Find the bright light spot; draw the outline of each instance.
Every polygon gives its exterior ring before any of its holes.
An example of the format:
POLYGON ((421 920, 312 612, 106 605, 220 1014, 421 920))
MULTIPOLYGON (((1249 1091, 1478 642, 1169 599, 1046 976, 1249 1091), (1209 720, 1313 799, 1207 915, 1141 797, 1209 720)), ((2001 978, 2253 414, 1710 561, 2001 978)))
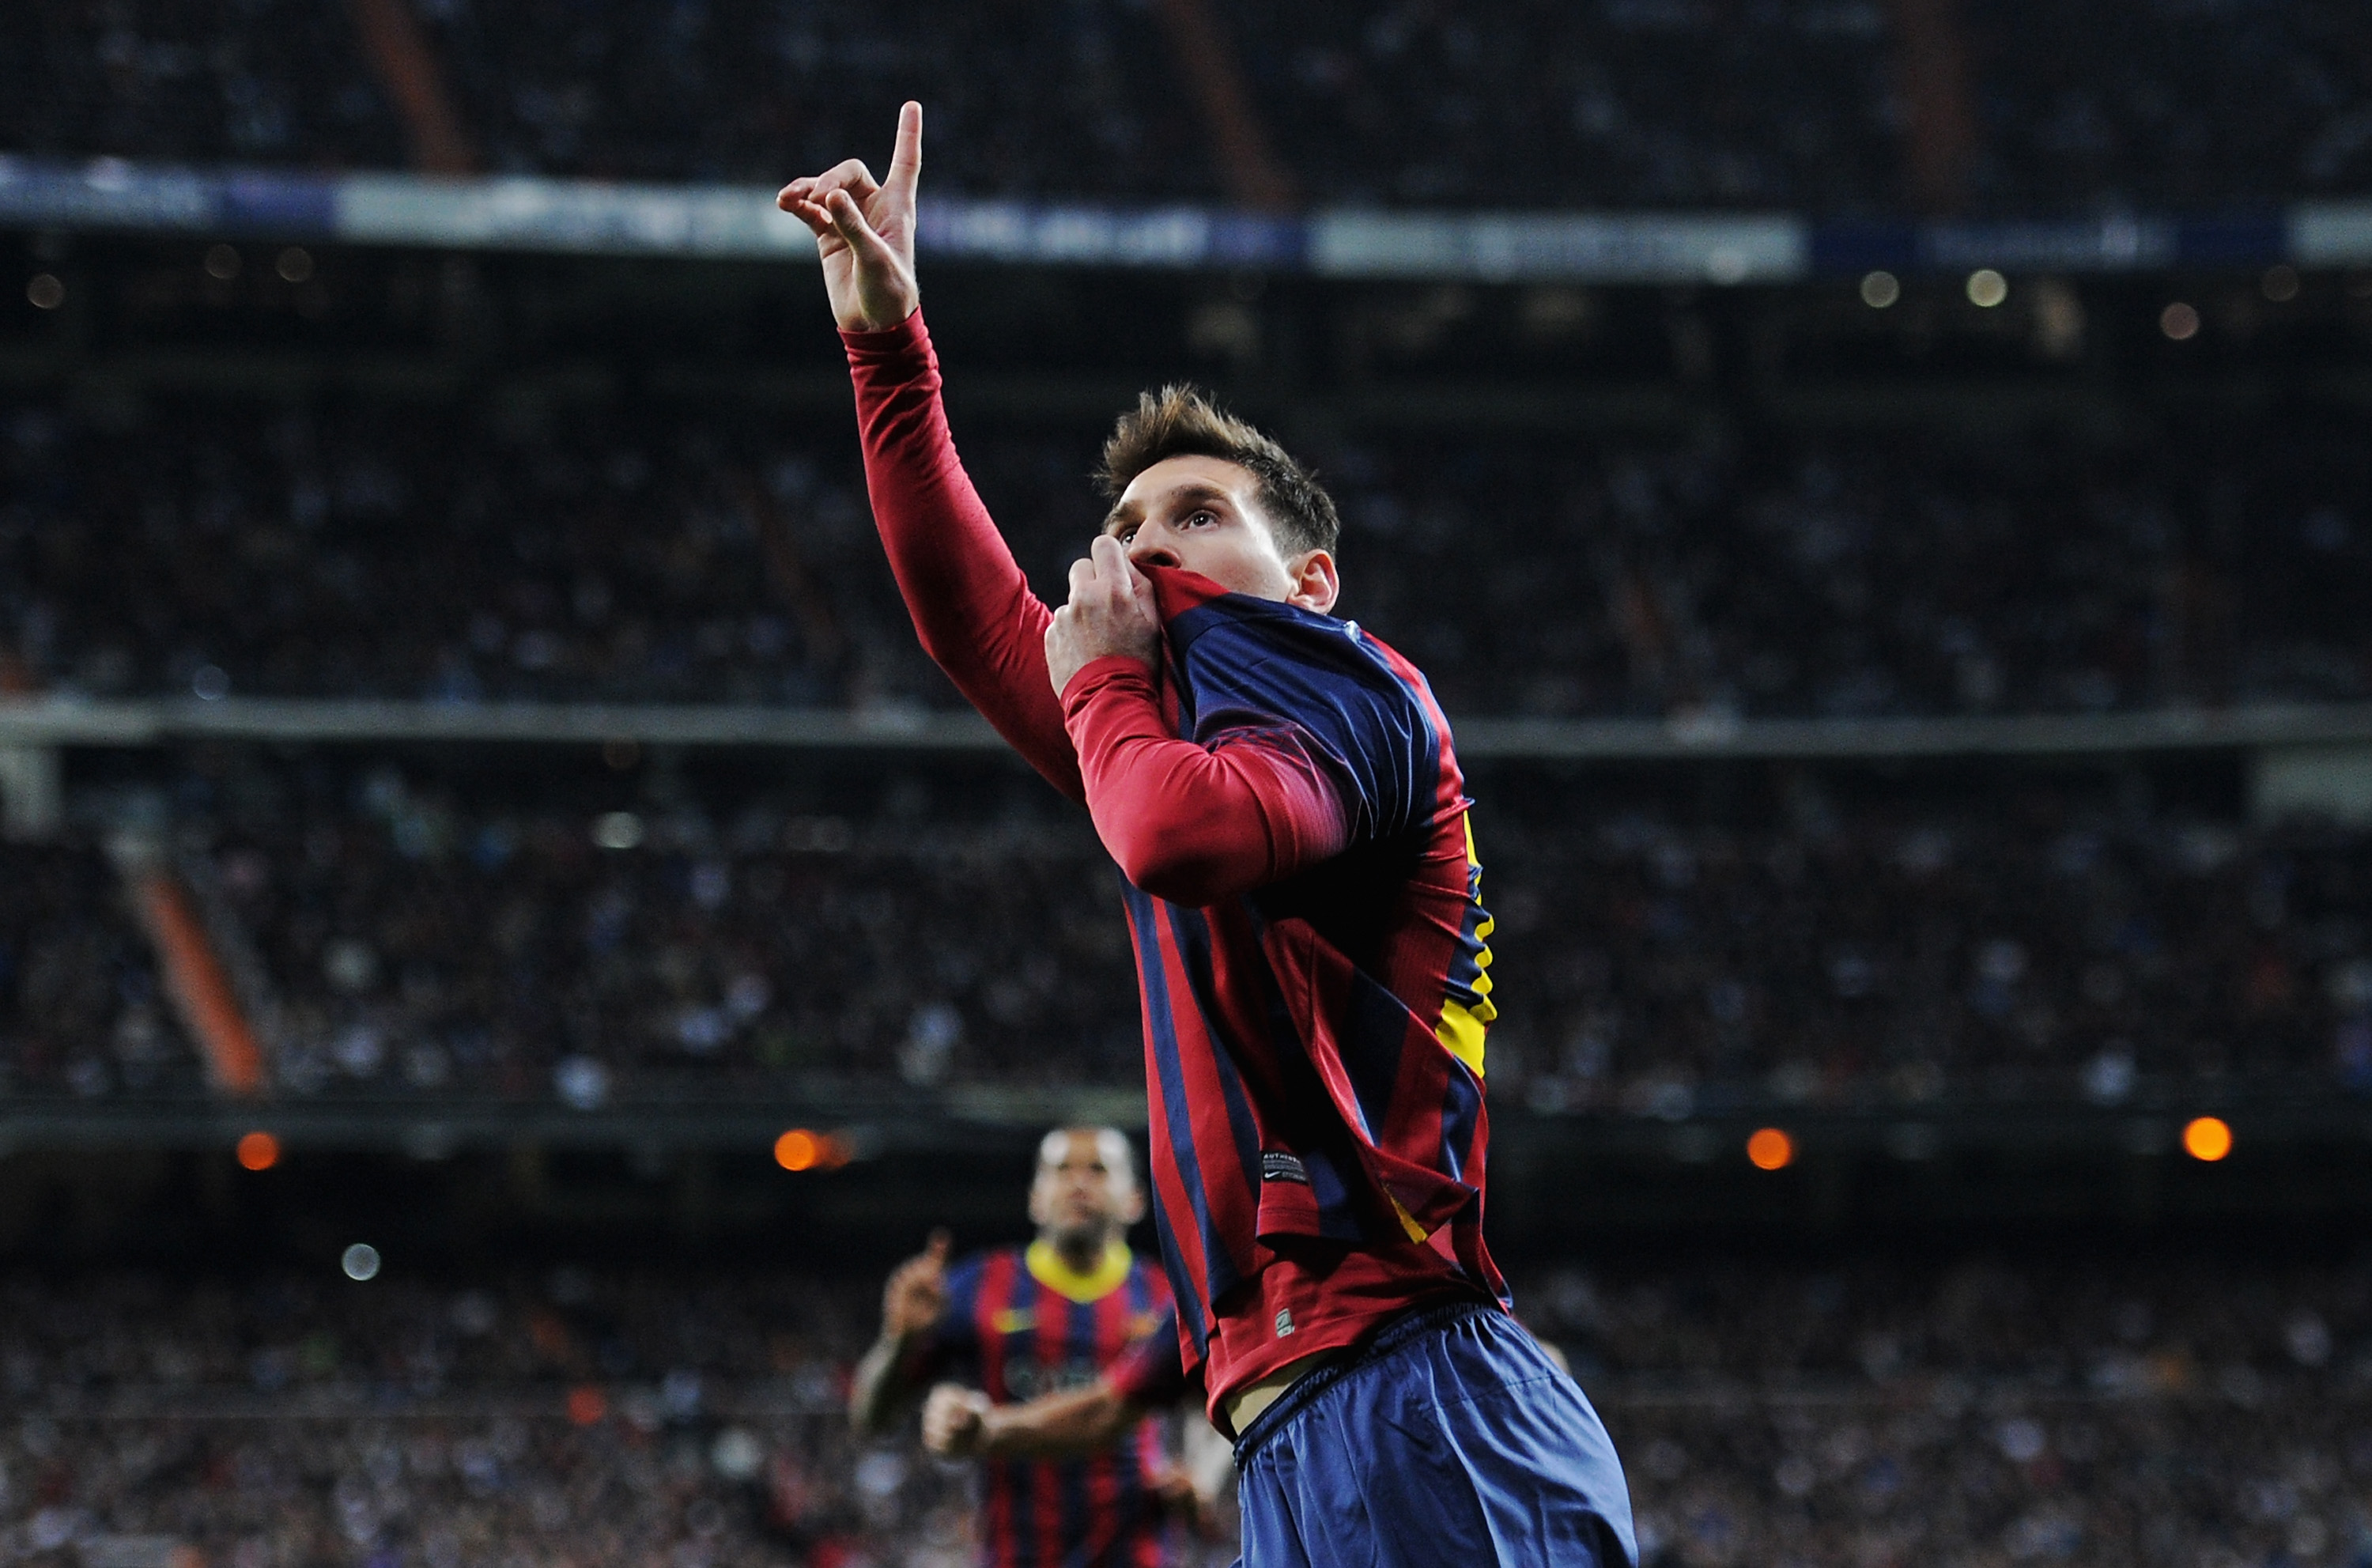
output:
POLYGON ((2007 280, 1997 271, 1988 268, 1971 273, 1966 282, 1966 294, 1971 302, 1982 308, 1990 308, 2002 305, 2009 293, 2007 280))
POLYGON ((1901 292, 1900 281, 1890 273, 1879 269, 1866 273, 1860 285, 1859 295, 1864 303, 1872 308, 1884 309, 1899 301, 1901 292))
POLYGON ((804 1128, 796 1128, 785 1132, 774 1143, 774 1156, 778 1164, 786 1170, 799 1172, 813 1168, 822 1161, 824 1142, 815 1133, 804 1128))
POLYGON ((218 667, 209 664, 201 667, 192 674, 192 693, 201 700, 208 702, 219 701, 228 693, 230 687, 228 676, 218 667))
POLYGON ((2262 275, 2262 287, 2265 298, 2275 303, 2285 303, 2295 300, 2301 292, 2301 280, 2296 269, 2286 264, 2279 264, 2271 268, 2262 275))
POLYGON ((314 259, 302 248, 291 247, 281 251, 276 261, 276 270, 281 278, 290 283, 302 283, 312 277, 315 268, 314 259))
POLYGON ((1795 1140, 1785 1132, 1777 1128, 1766 1127, 1754 1132, 1747 1141, 1747 1156, 1756 1167, 1765 1170, 1779 1170, 1792 1163, 1796 1155, 1795 1140))
POLYGON ((639 817, 626 810, 605 813, 595 821, 592 834, 595 843, 604 849, 619 851, 633 850, 644 842, 644 826, 639 817))
POLYGON ((380 1271, 381 1260, 378 1251, 369 1245, 357 1243, 347 1248, 342 1256, 341 1266, 347 1277, 357 1282, 366 1282, 375 1278, 380 1271))
POLYGON ((590 1426, 599 1423, 607 1414, 607 1398, 599 1388, 590 1385, 581 1385, 569 1390, 565 1402, 567 1419, 576 1426, 590 1426))
POLYGON ((255 1131, 243 1135, 236 1144, 236 1157, 243 1167, 251 1171, 260 1171, 271 1168, 278 1162, 281 1151, 277 1138, 267 1132, 255 1131))
POLYGON ((44 311, 56 309, 64 303, 65 293, 63 282, 52 273, 44 273, 37 274, 29 280, 26 291, 27 300, 37 308, 44 311))
POLYGON ((208 275, 219 281, 228 281, 238 276, 242 269, 243 260, 238 250, 229 244, 217 244, 207 250, 203 261, 203 267, 208 275))
POLYGON ((2233 1135, 2228 1124, 2219 1118, 2201 1117, 2191 1121, 2182 1131, 2182 1147, 2192 1157, 2205 1162, 2220 1161, 2228 1156, 2233 1146, 2233 1135))
POLYGON ((2165 308, 2159 319, 2159 325, 2165 336, 2176 342, 2188 341, 2198 333, 2201 324, 2199 312, 2188 303, 2175 301, 2165 308))
POLYGON ((765 1455, 763 1447, 757 1436, 746 1428, 731 1427, 719 1434, 711 1447, 711 1461, 718 1474, 727 1481, 743 1482, 753 1479, 763 1465, 765 1455))
POLYGON ((578 1053, 561 1059, 554 1068, 554 1086, 559 1098, 573 1109, 583 1111, 594 1110, 605 1103, 610 1087, 610 1073, 607 1067, 598 1060, 578 1053))

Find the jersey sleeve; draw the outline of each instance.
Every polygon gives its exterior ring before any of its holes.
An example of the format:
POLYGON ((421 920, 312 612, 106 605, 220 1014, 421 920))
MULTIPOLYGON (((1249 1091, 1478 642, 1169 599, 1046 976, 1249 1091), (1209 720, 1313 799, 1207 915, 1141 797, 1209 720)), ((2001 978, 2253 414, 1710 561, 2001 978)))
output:
POLYGON ((1177 1313, 1174 1305, 1165 1313, 1157 1328, 1132 1344, 1106 1372, 1107 1380, 1121 1396, 1134 1405, 1147 1409, 1178 1403, 1188 1393, 1189 1378, 1182 1358, 1177 1313))
POLYGON ((1351 624, 1273 603, 1231 595, 1183 609, 1168 621, 1193 718, 1189 734, 1205 743, 1240 733, 1292 733, 1331 780, 1342 810, 1346 845, 1394 837, 1427 822, 1440 801, 1442 741, 1416 675, 1351 624))
POLYGON ((1173 734, 1161 708, 1152 668, 1133 658, 1107 657, 1084 667, 1063 694, 1064 709, 1098 835, 1134 886, 1175 903, 1199 908, 1279 880, 1341 852, 1348 839, 1338 772, 1298 727, 1285 723, 1246 723, 1190 741, 1173 734))
POLYGON ((843 334, 853 379, 869 496, 887 556, 924 648, 1006 740, 1062 792, 1076 801, 1085 798, 1078 766, 1046 664, 1043 639, 1052 613, 1033 593, 958 458, 942 404, 940 370, 919 309, 895 329, 843 334))

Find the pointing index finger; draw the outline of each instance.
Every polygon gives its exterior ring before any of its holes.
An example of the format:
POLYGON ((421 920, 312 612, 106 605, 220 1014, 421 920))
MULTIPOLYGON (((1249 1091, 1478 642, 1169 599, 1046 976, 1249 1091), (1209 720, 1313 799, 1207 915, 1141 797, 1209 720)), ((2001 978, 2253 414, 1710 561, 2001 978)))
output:
POLYGON ((913 201, 922 164, 923 110, 919 102, 910 100, 901 106, 893 156, 888 171, 885 188, 893 199, 910 206, 913 201))

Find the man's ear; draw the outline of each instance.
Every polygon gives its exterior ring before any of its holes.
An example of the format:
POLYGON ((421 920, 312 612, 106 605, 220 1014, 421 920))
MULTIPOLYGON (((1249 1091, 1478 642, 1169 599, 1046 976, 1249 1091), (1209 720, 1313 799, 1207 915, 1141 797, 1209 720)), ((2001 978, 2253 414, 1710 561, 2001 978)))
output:
POLYGON ((1146 1212, 1146 1198, 1143 1186, 1133 1183, 1129 1196, 1121 1206, 1121 1218, 1124 1226, 1133 1226, 1142 1221, 1146 1212))
POLYGON ((1295 584, 1285 602, 1322 614, 1331 612, 1339 596, 1340 587, 1335 563, 1329 552, 1320 549, 1310 551, 1285 563, 1295 584))

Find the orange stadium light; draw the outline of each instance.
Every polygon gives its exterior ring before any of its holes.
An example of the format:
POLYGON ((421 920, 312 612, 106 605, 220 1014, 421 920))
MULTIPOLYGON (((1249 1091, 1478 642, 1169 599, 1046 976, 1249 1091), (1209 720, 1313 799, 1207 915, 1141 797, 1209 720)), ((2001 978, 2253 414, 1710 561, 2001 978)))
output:
POLYGON ((1793 1162, 1796 1152, 1794 1139, 1784 1130, 1773 1126, 1756 1130, 1747 1140, 1746 1150, 1750 1161, 1758 1168, 1768 1171, 1782 1169, 1793 1162))
POLYGON ((774 1143, 773 1151, 776 1163, 787 1171, 802 1172, 814 1168, 822 1162, 825 1154, 824 1140, 808 1129, 795 1128, 783 1132, 774 1143))
POLYGON ((2195 1159, 2210 1163, 2222 1160, 2231 1153, 2234 1141, 2231 1130, 2227 1122, 2216 1117, 2199 1117, 2188 1122, 2182 1132, 2182 1145, 2186 1153, 2195 1159))
POLYGON ((261 1130, 248 1132, 239 1138, 236 1145, 236 1157, 243 1167, 251 1171, 262 1171, 271 1168, 278 1163, 281 1152, 279 1142, 273 1134, 261 1130))

